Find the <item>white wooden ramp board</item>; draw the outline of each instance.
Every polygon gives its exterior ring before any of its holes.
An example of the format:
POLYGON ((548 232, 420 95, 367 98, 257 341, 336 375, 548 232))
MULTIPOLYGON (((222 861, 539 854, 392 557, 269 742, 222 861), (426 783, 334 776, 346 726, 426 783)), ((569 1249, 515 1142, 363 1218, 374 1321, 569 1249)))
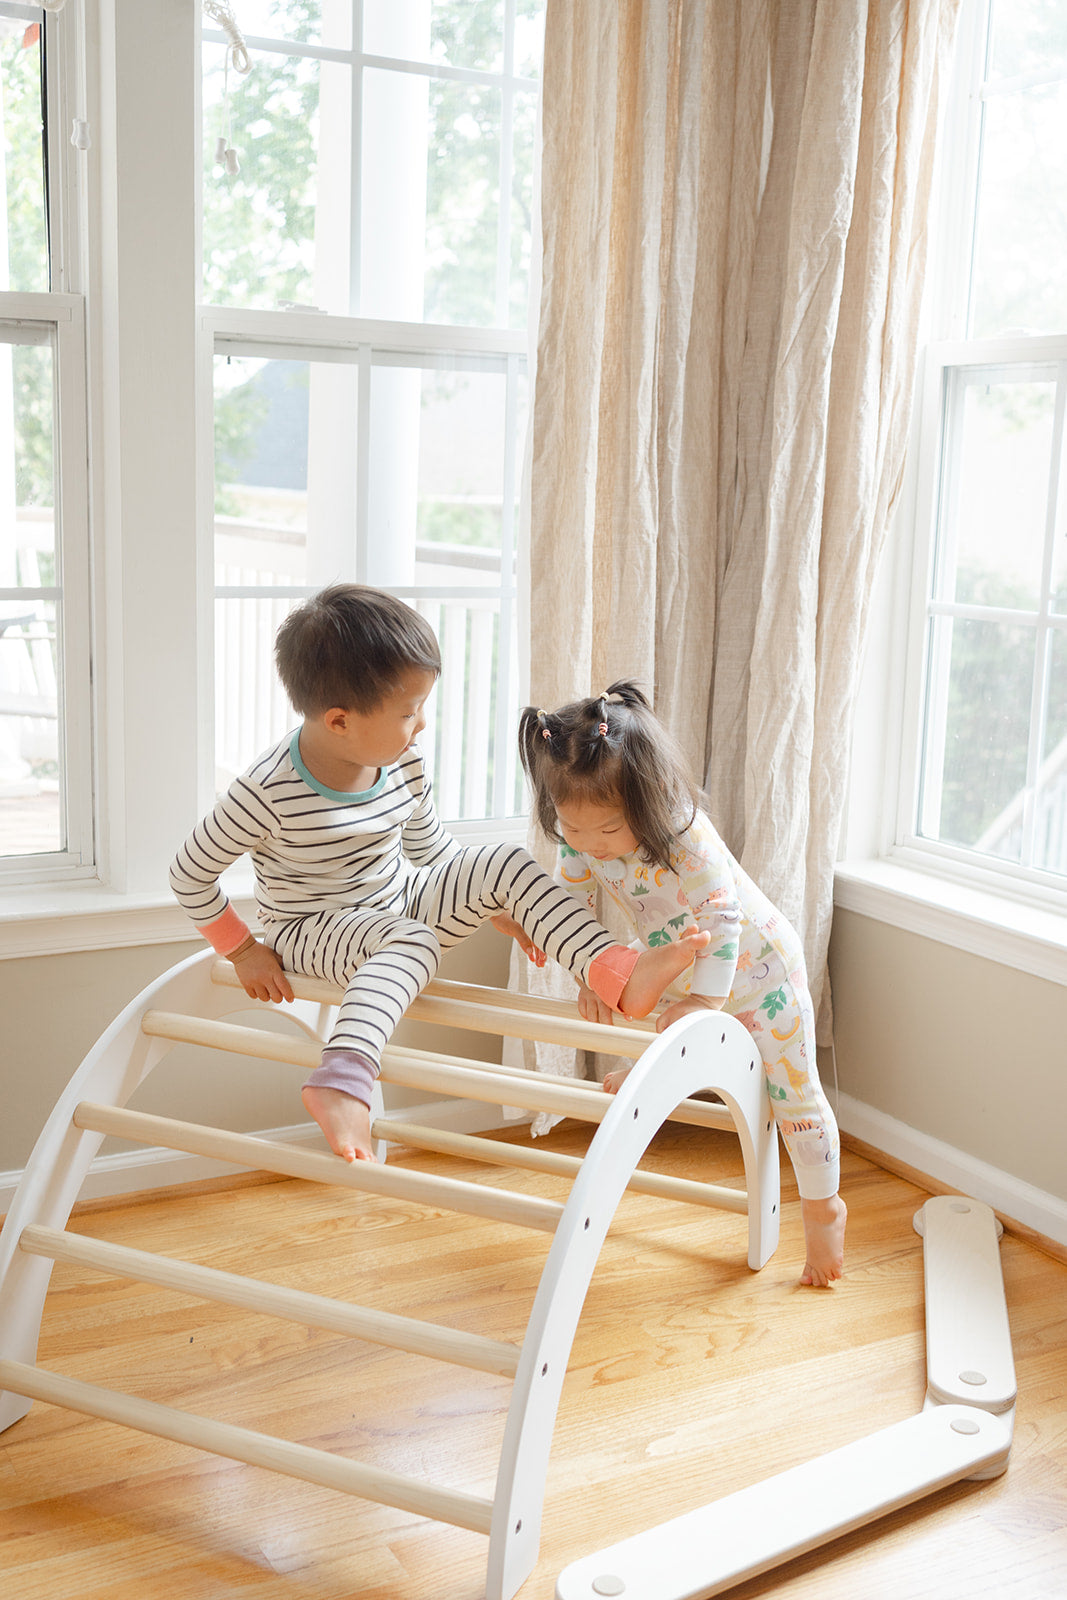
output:
POLYGON ((971 1406, 941 1405, 572 1563, 558 1577, 555 1600, 600 1600, 604 1596, 636 1600, 703 1600, 947 1485, 1007 1459, 1011 1443, 1010 1421, 971 1406))
POLYGON ((972 1405, 997 1414, 1010 1413, 1016 1401, 1016 1379, 998 1241, 998 1223, 990 1207, 969 1197, 945 1195, 930 1198, 915 1216, 914 1225, 923 1239, 928 1405, 954 1403, 972 1405))
POLYGON ((1016 1383, 995 1216, 989 1207, 966 1196, 931 1197, 916 1215, 913 1224, 923 1239, 928 1385, 924 1410, 916 1416, 577 1561, 565 1569, 557 1583, 556 1600, 597 1600, 604 1596, 622 1596, 629 1600, 703 1600, 962 1478, 992 1478, 1005 1471, 1012 1442, 1016 1383))

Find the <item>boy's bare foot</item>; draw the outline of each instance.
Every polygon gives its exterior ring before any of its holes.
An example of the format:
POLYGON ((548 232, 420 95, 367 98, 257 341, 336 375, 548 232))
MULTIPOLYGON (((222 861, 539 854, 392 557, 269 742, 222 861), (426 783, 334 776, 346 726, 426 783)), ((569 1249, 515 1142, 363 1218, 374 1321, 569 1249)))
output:
POLYGON ((826 1200, 801 1199, 801 1208, 805 1234, 806 1260, 800 1283, 818 1287, 827 1287, 843 1275, 844 1244, 847 1210, 844 1202, 838 1194, 826 1200))
POLYGON ((619 1009, 625 1017, 643 1018, 651 1012, 670 983, 691 964, 694 958, 710 941, 710 933, 694 927, 677 941, 642 951, 620 996, 619 1009))
POLYGON ((616 1094, 622 1086, 623 1082, 632 1069, 628 1067, 607 1071, 601 1085, 605 1092, 611 1094, 616 1094))
POLYGON ((307 1084, 302 1091, 302 1099, 306 1109, 318 1124, 333 1152, 348 1162, 360 1160, 375 1161, 372 1144, 369 1108, 361 1101, 341 1090, 307 1084))

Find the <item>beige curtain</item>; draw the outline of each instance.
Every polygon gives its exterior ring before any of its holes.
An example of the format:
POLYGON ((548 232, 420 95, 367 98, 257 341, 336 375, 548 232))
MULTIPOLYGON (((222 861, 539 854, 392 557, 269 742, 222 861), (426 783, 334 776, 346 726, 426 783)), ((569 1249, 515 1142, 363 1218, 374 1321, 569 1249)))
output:
POLYGON ((828 1025, 825 961, 832 907, 832 877, 847 774, 850 720, 872 578, 900 481, 914 365, 935 123, 959 0, 548 0, 543 100, 543 281, 533 433, 530 558, 532 699, 549 707, 626 675, 642 679, 706 785, 714 820, 748 870, 803 933, 816 1005, 828 1025))

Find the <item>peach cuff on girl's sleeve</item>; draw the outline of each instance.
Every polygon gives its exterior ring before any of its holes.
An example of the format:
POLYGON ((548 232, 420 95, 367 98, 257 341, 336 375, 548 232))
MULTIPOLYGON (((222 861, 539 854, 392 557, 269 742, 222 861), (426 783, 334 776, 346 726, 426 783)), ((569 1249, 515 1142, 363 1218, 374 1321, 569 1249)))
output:
POLYGON ((199 930, 210 943, 219 955, 224 956, 237 949, 249 936, 251 931, 234 909, 232 905, 228 905, 222 915, 212 923, 201 925, 199 930))
POLYGON ((618 1010, 621 995, 638 961, 640 952, 629 947, 617 944, 610 947, 594 959, 589 968, 587 984, 597 996, 614 1010, 618 1010))

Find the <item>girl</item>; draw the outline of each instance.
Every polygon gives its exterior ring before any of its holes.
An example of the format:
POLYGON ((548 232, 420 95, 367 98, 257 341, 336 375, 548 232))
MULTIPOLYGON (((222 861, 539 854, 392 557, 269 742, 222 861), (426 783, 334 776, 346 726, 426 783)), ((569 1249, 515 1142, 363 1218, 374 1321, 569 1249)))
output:
MULTIPOLYGON (((532 788, 535 816, 543 831, 560 844, 562 880, 593 906, 597 887, 603 889, 627 917, 644 948, 656 948, 692 935, 694 925, 712 936, 687 969, 665 992, 670 1002, 657 1018, 657 1031, 699 1008, 726 1009, 751 1032, 763 1060, 771 1103, 799 1184, 806 1245, 802 1283, 825 1287, 842 1275, 846 1208, 839 1195, 839 1141, 836 1123, 819 1081, 815 1056, 814 1019, 799 937, 731 856, 700 804, 675 745, 635 683, 620 680, 602 696, 572 703, 552 714, 526 707, 520 722, 520 755, 532 788)), ((585 1019, 610 1023, 612 1010, 581 984, 578 1008, 585 1019)), ((604 1090, 616 1093, 624 1072, 606 1076, 604 1090)))

